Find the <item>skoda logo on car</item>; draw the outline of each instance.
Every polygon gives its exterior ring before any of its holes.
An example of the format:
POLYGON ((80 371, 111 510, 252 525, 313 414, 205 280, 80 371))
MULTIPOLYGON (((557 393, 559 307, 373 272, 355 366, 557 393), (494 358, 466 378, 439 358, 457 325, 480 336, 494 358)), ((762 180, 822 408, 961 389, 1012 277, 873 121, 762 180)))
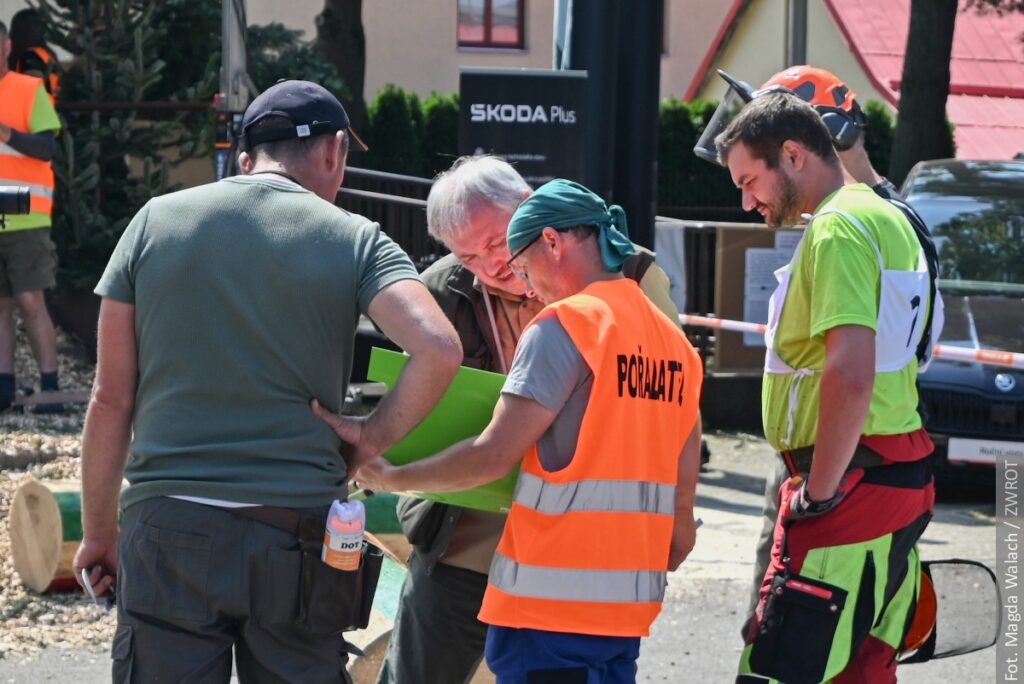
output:
POLYGON ((1004 392, 1009 392, 1015 387, 1016 381, 1013 375, 1002 373, 998 373, 995 378, 995 386, 1000 390, 1004 392))

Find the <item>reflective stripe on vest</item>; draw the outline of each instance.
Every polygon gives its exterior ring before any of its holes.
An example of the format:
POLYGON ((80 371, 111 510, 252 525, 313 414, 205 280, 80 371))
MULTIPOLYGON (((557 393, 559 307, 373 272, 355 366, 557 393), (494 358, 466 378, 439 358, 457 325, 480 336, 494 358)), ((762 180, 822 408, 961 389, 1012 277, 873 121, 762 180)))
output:
POLYGON ((4 155, 17 157, 21 157, 26 156, 9 145, 5 143, 0 143, 0 155, 4 155))
POLYGON ((590 397, 580 425, 574 456, 567 466, 557 471, 545 471, 534 445, 522 461, 514 502, 497 548, 479 617, 485 623, 506 627, 609 636, 646 636, 661 608, 675 517, 675 493, 681 449, 696 423, 702 372, 700 359, 679 329, 649 302, 634 281, 619 279, 591 283, 580 293, 545 308, 530 324, 555 316, 593 374, 590 397))
POLYGON ((522 472, 518 479, 514 498, 517 503, 545 514, 559 515, 572 511, 606 511, 637 512, 670 515, 674 514, 675 487, 660 483, 618 480, 587 480, 556 484, 530 473, 522 472))
MULTIPOLYGON (((52 188, 37 184, 27 183, 19 179, 13 179, 0 177, 0 186, 28 187, 30 194, 30 213, 35 214, 41 214, 48 217, 52 215, 53 199, 54 192, 52 188)), ((4 159, 0 156, 0 168, 4 159)))
POLYGON ((29 189, 32 199, 39 197, 52 201, 54 192, 52 188, 36 184, 29 184, 16 179, 5 178, 0 175, 0 186, 7 186, 26 187, 29 189))
MULTIPOLYGON (((0 183, 5 185, 28 186, 31 193, 30 212, 50 216, 52 212, 54 181, 53 171, 49 162, 18 153, 8 146, 0 150, 0 183)), ((0 79, 0 123, 22 132, 28 132, 33 108, 40 85, 40 79, 15 72, 9 72, 0 79)))
POLYGON ((667 581, 665 572, 626 570, 595 570, 567 569, 535 566, 518 563, 500 553, 494 553, 488 583, 509 594, 541 599, 576 601, 595 601, 615 603, 662 602, 667 581))

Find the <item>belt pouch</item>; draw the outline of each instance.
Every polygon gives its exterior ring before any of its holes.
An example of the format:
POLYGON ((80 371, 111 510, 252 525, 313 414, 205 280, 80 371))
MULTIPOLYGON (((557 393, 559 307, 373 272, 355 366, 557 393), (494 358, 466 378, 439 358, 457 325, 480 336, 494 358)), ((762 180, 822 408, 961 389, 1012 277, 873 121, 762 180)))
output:
POLYGON ((823 681, 837 627, 848 593, 841 588, 813 579, 789 573, 782 573, 775 576, 760 625, 752 643, 749 663, 755 673, 792 684, 816 684, 823 681))
POLYGON ((306 624, 314 631, 340 632, 363 629, 368 625, 371 609, 383 562, 383 551, 372 544, 364 542, 361 561, 358 569, 349 571, 338 570, 324 563, 321 559, 322 538, 314 549, 312 544, 302 542, 302 591, 299 613, 299 622, 306 624))

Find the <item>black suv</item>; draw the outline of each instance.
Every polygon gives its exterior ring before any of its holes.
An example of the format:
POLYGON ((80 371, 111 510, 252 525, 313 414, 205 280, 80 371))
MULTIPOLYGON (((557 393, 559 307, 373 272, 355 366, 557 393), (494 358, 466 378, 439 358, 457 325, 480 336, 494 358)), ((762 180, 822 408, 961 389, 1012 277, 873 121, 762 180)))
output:
MULTIPOLYGON (((910 171, 901 192, 927 223, 938 247, 941 272, 940 286, 945 304, 945 325, 940 338, 940 345, 1024 353, 1024 161, 984 161, 942 160, 921 162, 910 171)), ((938 446, 939 455, 948 457, 948 462, 994 464, 1001 453, 1009 458, 1024 458, 1024 370, 937 358, 919 379, 922 400, 928 415, 926 426, 938 446)))

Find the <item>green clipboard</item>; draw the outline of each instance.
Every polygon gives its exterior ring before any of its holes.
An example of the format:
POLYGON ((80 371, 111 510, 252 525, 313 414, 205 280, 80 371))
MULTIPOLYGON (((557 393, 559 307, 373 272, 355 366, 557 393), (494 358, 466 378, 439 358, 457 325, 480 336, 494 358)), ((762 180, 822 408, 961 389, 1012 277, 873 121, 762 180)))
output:
MULTIPOLYGON (((422 459, 466 438, 480 434, 489 423, 505 379, 504 375, 463 367, 458 372, 444 396, 431 413, 405 438, 384 455, 394 465, 401 465, 422 459)), ((404 492, 412 496, 458 506, 493 512, 507 512, 511 507, 513 492, 519 471, 518 467, 501 479, 473 489, 443 494, 422 492, 404 492)), ((374 347, 371 352, 367 375, 368 379, 386 384, 389 389, 393 387, 408 358, 405 354, 374 347)))

